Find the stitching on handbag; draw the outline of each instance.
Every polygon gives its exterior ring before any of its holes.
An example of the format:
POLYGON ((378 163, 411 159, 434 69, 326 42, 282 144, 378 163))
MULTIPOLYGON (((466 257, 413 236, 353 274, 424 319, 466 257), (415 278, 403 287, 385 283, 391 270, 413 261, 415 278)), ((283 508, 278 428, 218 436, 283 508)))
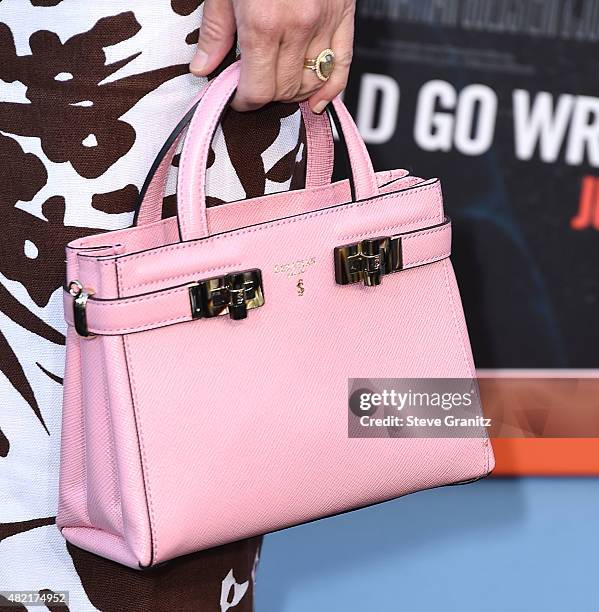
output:
MULTIPOLYGON (((210 243, 216 240, 260 231, 313 218, 330 214, 344 212, 352 208, 360 207, 371 204, 371 200, 359 202, 345 205, 340 208, 316 211, 299 216, 271 222, 254 227, 247 228, 240 230, 234 230, 208 238, 202 239, 202 244, 210 243)), ((135 255, 123 256, 127 261, 134 261, 151 255, 160 250, 161 253, 177 250, 182 250, 196 246, 193 241, 186 241, 174 245, 170 245, 135 255)), ((438 183, 422 188, 416 188, 410 193, 419 193, 436 188, 438 183)), ((386 200, 396 198, 398 194, 394 193, 375 198, 378 200, 386 200)))
MULTIPOLYGON (((134 385, 132 370, 132 363, 129 357, 130 350, 129 343, 127 336, 122 335, 123 353, 131 395, 132 412, 135 425, 139 448, 140 468, 148 512, 148 520, 150 532, 150 556, 149 565, 153 565, 153 561, 156 556, 155 549, 156 536, 155 529, 155 521, 149 488, 149 481, 146 475, 146 467, 147 461, 145 457, 145 448, 143 445, 143 434, 141 430, 141 419, 138 418, 137 409, 138 402, 136 389, 134 385)), ((118 260, 116 260, 115 270, 117 279, 117 292, 118 296, 122 295, 122 281, 118 264, 118 260)))
POLYGON ((120 272, 121 272, 119 264, 119 260, 117 258, 115 268, 117 283, 117 295, 120 297, 123 293, 122 283, 121 276, 120 272))
MULTIPOLYGON (((122 500, 120 492, 120 483, 117 469, 115 456, 116 452, 116 444, 114 434, 114 429, 107 383, 105 373, 106 375, 106 369, 105 364, 103 364, 102 373, 102 380, 106 404, 106 410, 110 428, 110 440, 112 444, 112 448, 110 454, 110 463, 117 483, 116 490, 116 501, 120 514, 121 530, 124 526, 122 510, 122 500)), ((104 358, 104 347, 102 344, 102 352, 104 358)))
MULTIPOLYGON (((148 295, 126 298, 122 298, 118 300, 118 305, 129 304, 135 304, 168 296, 168 295, 179 292, 184 293, 185 289, 180 286, 178 287, 161 291, 148 295)), ((101 307, 109 307, 114 305, 114 300, 94 300, 94 308, 101 307)))
MULTIPOLYGON (((359 233, 350 235, 346 235, 341 238, 341 240, 347 240, 375 234, 381 232, 403 228, 407 224, 405 223, 398 224, 397 222, 394 224, 374 230, 369 230, 359 233)), ((436 215, 431 217, 425 217, 409 221, 410 224, 413 224, 431 221, 442 221, 442 217, 436 215)), ((406 238, 411 237, 410 234, 415 234, 418 232, 417 236, 427 235, 419 232, 426 230, 424 227, 423 230, 415 230, 409 233, 406 238)), ((444 227, 439 230, 437 229, 430 231, 440 231, 447 228, 444 227)))
MULTIPOLYGON (((108 328, 94 327, 90 330, 95 333, 102 334, 115 335, 123 333, 145 331, 154 329, 160 326, 181 322, 186 322, 192 320, 188 314, 176 317, 157 321, 153 321, 146 324, 122 328, 108 328)), ((151 299, 157 299, 166 295, 175 293, 185 294, 181 288, 174 289, 160 292, 151 296, 145 296, 141 298, 134 298, 126 299, 118 305, 111 302, 102 303, 98 302, 96 306, 118 307, 124 303, 127 305, 131 305, 151 299)), ((440 261, 450 256, 450 252, 444 252, 431 257, 409 262, 404 269, 405 271, 424 264, 440 261)))
MULTIPOLYGON (((395 197, 399 197, 406 192, 415 193, 441 186, 438 179, 428 179, 420 181, 424 184, 419 187, 415 185, 410 186, 400 190, 375 196, 367 200, 354 203, 349 202, 337 206, 346 210, 357 204, 362 205, 371 204, 373 200, 385 200, 395 197), (432 184, 428 181, 434 181, 432 184)), ((253 198, 224 203, 218 207, 224 210, 230 205, 239 205, 244 202, 251 206, 252 199, 261 199, 266 196, 262 196, 258 198, 253 198)), ((155 229, 154 224, 160 221, 154 221, 145 225, 137 227, 137 231, 144 235, 155 229)), ((330 186, 342 184, 340 183, 324 185, 323 186, 311 188, 309 192, 312 196, 316 191, 324 191, 332 187, 330 186)), ((245 228, 238 228, 219 233, 218 237, 224 237, 229 236, 244 229, 245 228)), ((314 213, 323 212, 318 210, 294 215, 295 218, 301 216, 301 220, 312 217, 314 213)), ((99 257, 95 257, 87 253, 77 253, 77 257, 93 258, 100 262, 99 257)), ((78 247, 77 251, 83 248, 96 250, 103 248, 110 248, 116 245, 106 245, 102 247, 78 247)), ((279 192, 274 194, 270 194, 270 197, 277 198, 278 196, 289 195, 290 192, 279 192)), ((276 219, 265 223, 261 222, 260 225, 268 225, 270 226, 282 220, 276 219)), ((119 258, 131 258, 136 256, 133 252, 132 254, 115 255, 119 258)), ((295 195, 305 195, 306 190, 297 190, 292 193, 295 195)), ((411 175, 406 175, 393 180, 394 183, 411 175)), ((436 197, 436 203, 440 203, 441 197, 436 197)), ((165 245, 157 248, 164 248, 168 246, 178 246, 176 245, 165 245)), ((147 253, 140 253, 139 257, 147 253)), ((191 241, 186 241, 182 244, 186 244, 191 241)), ((202 241, 206 241, 205 237, 202 241)), ((67 244, 67 248, 71 248, 67 244)))
MULTIPOLYGON (((429 236, 438 233, 443 232, 447 232, 451 231, 451 226, 448 224, 435 229, 425 230, 420 232, 416 232, 409 234, 404 238, 401 239, 406 242, 406 243, 413 239, 420 238, 429 235, 429 236)), ((416 265, 416 263, 425 263, 425 260, 421 260, 420 262, 412 262, 412 265, 416 265)), ((448 252, 444 257, 448 257, 451 253, 451 247, 448 252)))
MULTIPOLYGON (((230 237, 253 233, 322 216, 334 214, 344 213, 351 209, 372 205, 371 199, 367 200, 348 204, 336 208, 317 211, 297 216, 287 219, 279 220, 240 230, 234 230, 211 237, 202 239, 201 245, 213 243, 212 242, 230 237)), ((197 246, 196 241, 185 241, 173 245, 169 245, 138 254, 124 255, 120 257, 128 263, 133 262, 148 256, 154 255, 158 252, 163 253, 174 251, 183 251, 197 246)), ((411 190, 410 195, 419 195, 427 191, 440 188, 438 181, 433 184, 425 187, 416 187, 411 190)), ((377 201, 393 199, 398 199, 397 193, 393 193, 376 197, 377 201)), ((440 197, 435 200, 439 201, 440 197)))
POLYGON ((384 189, 397 182, 405 179, 409 179, 414 182, 411 184, 417 184, 420 182, 426 182, 431 179, 422 179, 418 177, 411 175, 410 171, 406 169, 397 169, 388 171, 389 176, 388 176, 386 181, 379 185, 379 189, 384 189), (394 173, 398 174, 394 177, 394 173))
MULTIPOLYGON (((156 293, 144 296, 124 298, 117 304, 111 301, 104 301, 98 300, 94 302, 94 308, 109 308, 139 304, 145 302, 159 300, 173 294, 183 294, 185 290, 180 287, 170 289, 160 290, 156 293)), ((119 328, 107 327, 109 328, 95 327, 91 330, 98 333, 110 333, 114 334, 151 329, 164 324, 170 324, 189 320, 188 314, 157 321, 153 321, 144 325, 138 325, 119 328)), ((434 262, 449 257, 450 251, 429 257, 409 262, 404 269, 409 269, 416 266, 434 262)), ((418 231, 407 235, 406 240, 416 239, 424 236, 446 231, 449 231, 449 226, 445 225, 434 229, 418 231)), ((120 296, 122 290, 122 278, 117 260, 116 270, 117 282, 120 296)), ((218 270, 242 264, 231 264, 227 266, 211 268, 210 270, 218 270)), ((168 278, 173 279, 183 276, 191 276, 187 274, 168 278)), ((163 281, 151 281, 155 282, 165 282, 163 281)), ((389 226, 392 228, 397 226, 389 226)))
MULTIPOLYGON (((293 195, 303 195, 306 193, 313 195, 317 193, 331 189, 331 187, 340 188, 349 179, 344 179, 333 183, 328 183, 320 185, 311 186, 307 186, 301 189, 294 190, 293 195)), ((252 204, 252 200, 262 200, 267 197, 274 197, 278 199, 283 199, 284 196, 289 195, 289 191, 285 192, 278 192, 271 194, 265 194, 260 196, 235 200, 228 202, 224 202, 217 208, 226 210, 226 208, 232 205, 239 205, 243 203, 252 204)), ((384 171, 382 171, 375 173, 378 177, 382 175, 384 171)), ((160 219, 156 219, 150 222, 154 223, 161 220, 160 219)), ((143 225, 137 227, 144 227, 150 223, 146 223, 143 225)), ((399 180, 406 177, 399 177, 394 180, 399 180)), ((389 171, 385 171, 387 174, 389 171)), ((380 185, 382 188, 384 185, 380 185)))
MULTIPOLYGON (((453 321, 458 333, 460 340, 460 344, 462 351, 462 356, 468 372, 469 372, 471 378, 475 378, 475 372, 471 367, 467 358, 462 328, 461 327, 457 318, 455 304, 449 280, 448 265, 445 260, 443 263, 443 268, 445 279, 445 285, 449 295, 453 321)), ((482 468, 484 472, 488 474, 489 470, 490 449, 489 448, 488 437, 485 437, 482 441, 484 457, 483 458, 482 468)))
POLYGON ((142 428, 141 423, 141 419, 138 419, 137 408, 139 404, 137 390, 130 357, 131 349, 129 343, 128 336, 122 335, 126 363, 129 376, 134 417, 138 434, 138 439, 141 456, 141 469, 148 508, 151 538, 151 551, 150 566, 157 557, 157 536, 155 528, 155 517, 149 482, 146 474, 147 458, 142 428))
MULTIPOLYGON (((253 200, 263 200, 267 195, 272 198, 283 199, 283 196, 289 195, 289 191, 285 192, 279 192, 272 194, 268 194, 254 198, 237 200, 230 202, 226 202, 218 206, 219 212, 222 210, 226 213, 229 206, 240 206, 244 204, 251 206, 253 200)), ((329 190, 333 185, 336 188, 348 179, 335 183, 330 183, 313 187, 295 190, 292 194, 297 195, 303 195, 309 191, 310 195, 314 195, 323 191, 329 190)), ((138 235, 144 235, 155 230, 154 224, 165 220, 163 219, 154 219, 137 226, 138 235)), ((85 254, 79 254, 82 256, 88 256, 85 254)), ((104 248, 109 248, 109 244, 104 248)))
MULTIPOLYGON (((97 333, 108 332, 113 332, 113 334, 124 333, 136 330, 141 331, 152 328, 157 325, 174 323, 188 320, 188 316, 184 315, 179 317, 164 320, 148 324, 145 326, 136 326, 132 327, 115 329, 109 328, 95 328, 90 330, 97 333)), ((145 300, 156 299, 177 292, 182 292, 181 287, 173 289, 153 295, 134 298, 125 298, 128 304, 133 303, 135 304, 145 300)), ((119 261, 115 260, 117 264, 115 267, 116 272, 119 297, 122 292, 122 284, 120 272, 119 261)), ((103 303, 99 301, 95 304, 98 306, 112 306, 110 302, 103 303)))
MULTIPOLYGON (((312 113, 305 102, 299 104, 300 113, 306 135, 306 169, 305 188, 311 188, 310 183, 315 180, 314 175, 320 178, 323 174, 326 176, 332 174, 333 164, 333 155, 334 143, 330 124, 327 119, 320 116, 311 117, 312 113), (314 132, 307 129, 306 124, 313 121, 316 122, 320 121, 323 127, 323 131, 326 132, 323 145, 326 151, 326 156, 323 164, 316 164, 310 163, 316 151, 316 139, 311 136, 314 132)), ((330 187, 330 179, 327 184, 322 186, 330 187)))
POLYGON ((437 262, 449 257, 451 253, 447 252, 436 256, 412 262, 406 265, 406 267, 402 270, 407 270, 417 266, 429 263, 437 262))
MULTIPOLYGON (((110 427, 110 438, 113 446, 112 451, 110 454, 110 463, 112 471, 118 483, 118 474, 115 457, 116 447, 114 436, 114 428, 112 422, 112 417, 106 377, 106 373, 105 364, 103 364, 100 373, 102 381, 102 386, 104 393, 104 403, 110 427)), ((120 513, 121 528, 123 528, 122 501, 120 492, 120 488, 117 484, 116 489, 116 500, 120 513)), ((110 266, 111 260, 107 260, 108 261, 102 263, 105 270, 107 266, 110 266)), ((105 358, 103 344, 100 348, 103 360, 105 358)), ((86 488, 86 500, 87 498, 87 486, 86 488)), ((117 275, 117 286, 118 284, 118 273, 117 275)), ((116 264, 114 267, 116 272, 116 264)), ((115 533, 114 535, 118 537, 115 533)))
MULTIPOLYGON (((233 263, 222 266, 216 266, 209 268, 203 269, 197 272, 192 272, 173 276, 169 276, 167 280, 175 280, 187 277, 201 275, 230 268, 242 267, 242 263, 233 263)), ((164 282, 166 281, 163 279, 159 279, 131 285, 127 285, 125 289, 130 290, 145 287, 164 282)))
POLYGON ((423 230, 419 231, 418 230, 412 233, 408 233, 403 240, 408 241, 416 238, 420 238, 427 235, 431 235, 436 233, 450 231, 451 226, 448 222, 439 227, 435 228, 428 229, 424 228, 423 230))
MULTIPOLYGON (((189 155, 189 149, 184 146, 181 154, 179 171, 178 184, 179 186, 179 179, 185 168, 186 168, 189 155)), ((193 119, 196 115, 193 116, 188 129, 187 138, 189 139, 196 130, 193 119)), ((177 187, 177 198, 181 200, 180 204, 186 199, 185 192, 183 189, 180 194, 177 187)), ((180 222, 181 230, 185 230, 186 226, 185 218, 178 216, 178 224, 180 222)), ((200 99, 196 113, 202 105, 200 99)), ((203 96, 201 100, 205 100, 205 96, 203 96)), ((205 169, 200 169, 201 171, 205 171, 205 169)))
MULTIPOLYGON (((83 483, 85 506, 85 516, 90 527, 93 525, 89 515, 88 490, 88 485, 87 481, 88 477, 87 456, 85 452, 83 454, 83 483)), ((86 439, 87 431, 86 433, 85 416, 83 406, 83 397, 82 386, 79 385, 78 401, 80 420, 81 431, 83 435, 83 439, 86 439)), ((77 343, 79 354, 79 369, 82 369, 82 344, 83 339, 77 336, 77 343)))
MULTIPOLYGON (((205 274, 209 272, 224 270, 228 268, 240 267, 242 263, 233 263, 222 266, 216 266, 204 269, 198 272, 192 272, 173 276, 169 276, 167 280, 175 280, 188 277, 197 274, 205 274)), ((401 229, 405 224, 398 225, 396 222, 395 224, 374 230, 342 237, 340 240, 348 240, 353 238, 357 238, 379 232, 395 229, 401 229)), ((443 231, 448 231, 449 227, 443 227, 430 230, 417 230, 412 234, 408 234, 404 240, 410 240, 410 239, 427 235, 443 231)), ((125 289, 130 290, 149 286, 165 282, 165 278, 131 285, 127 285, 125 289)), ((420 223, 430 221, 436 221, 440 219, 438 215, 431 217, 424 217, 411 221, 411 223, 420 223)), ((120 268, 120 260, 117 260, 117 268, 120 268)))
POLYGON ((103 328, 94 328, 90 331, 103 335, 117 335, 135 331, 137 332, 142 331, 147 331, 164 324, 171 324, 191 320, 190 316, 186 315, 183 315, 176 318, 168 319, 149 323, 145 325, 137 326, 126 328, 119 328, 115 329, 111 328, 101 329, 103 328))
MULTIPOLYGON (((219 102, 213 118, 210 122, 208 131, 209 137, 208 143, 202 143, 199 154, 201 160, 203 159, 205 150, 210 146, 214 132, 219 121, 223 110, 230 96, 229 91, 230 87, 227 83, 226 90, 223 84, 224 94, 224 102, 219 102)), ((206 100, 210 94, 209 90, 199 103, 195 114, 191 121, 187 137, 191 142, 198 128, 199 122, 194 125, 194 118, 199 116, 200 107, 202 107, 202 102, 206 105, 206 100)), ((205 206, 201 206, 201 228, 202 234, 207 234, 208 231, 205 206)), ((181 157, 180 177, 184 172, 184 168, 186 168, 190 150, 185 148, 181 157)), ((203 174, 201 180, 204 183, 203 188, 205 198, 205 176, 206 168, 199 169, 203 174)), ((185 231, 187 226, 185 219, 180 217, 182 229, 185 231)), ((187 204, 186 192, 183 190, 183 198, 187 204)))
MULTIPOLYGON (((156 300, 174 293, 184 293, 184 289, 180 287, 170 289, 160 290, 156 293, 143 296, 123 298, 119 301, 119 305, 140 303, 145 301, 156 300)), ((412 234, 407 234, 406 240, 418 239, 427 235, 431 235, 436 233, 449 231, 449 225, 445 225, 438 228, 427 230, 417 231, 412 234)), ((94 308, 115 306, 112 301, 94 300, 94 308)), ((202 274, 209 271, 223 270, 230 267, 238 267, 242 264, 229 264, 225 266, 219 266, 196 273, 202 274)), ((195 273, 187 273, 187 274, 171 277, 167 280, 173 280, 182 277, 190 276, 195 273)), ((431 260, 447 257, 449 255, 445 253, 431 257, 431 260)), ((121 275, 117 271, 119 290, 121 283, 120 284, 121 275)), ((420 262, 414 261, 408 265, 414 265, 420 262)), ((389 230, 399 226, 390 226, 389 230)), ((153 283, 166 281, 150 281, 153 283)), ((419 261, 421 262, 425 261, 424 259, 419 261)), ((136 284, 134 287, 140 286, 136 284)), ((119 265, 116 269, 119 270, 119 265)))
MULTIPOLYGON (((294 190, 292 191, 283 191, 270 194, 266 194, 252 198, 248 198, 240 199, 220 204, 216 207, 211 208, 210 210, 218 210, 218 209, 226 211, 229 206, 235 205, 239 206, 243 204, 250 206, 252 205, 253 200, 264 200, 265 198, 282 199, 286 196, 293 195, 293 196, 314 195, 320 192, 330 190, 332 186, 335 189, 341 189, 341 185, 349 180, 348 179, 344 179, 334 183, 330 183, 313 187, 294 190)), ((237 230, 229 230, 233 232, 237 230)))
MULTIPOLYGON (((84 339, 78 336, 76 336, 78 355, 78 363, 80 380, 78 382, 78 409, 80 426, 83 439, 86 440, 87 434, 87 428, 85 422, 85 416, 83 404, 82 367, 82 343, 84 339)), ((89 512, 88 493, 88 476, 89 472, 87 464, 87 454, 83 451, 83 478, 84 502, 84 514, 89 527, 92 528, 93 524, 90 518, 89 512)), ((79 268, 78 261, 77 263, 77 268, 79 268)))
POLYGON ((99 532, 106 535, 118 540, 122 543, 126 545, 126 540, 122 534, 114 533, 100 527, 95 526, 83 525, 66 525, 60 528, 61 534, 65 530, 90 530, 94 532, 99 532))
MULTIPOLYGON (((136 227, 138 237, 141 236, 142 238, 155 231, 155 224, 165 220, 162 219, 155 219, 136 227)), ((251 205, 252 200, 264 200, 265 195, 260 197, 224 203, 218 207, 219 212, 224 209, 225 213, 228 206, 235 206, 239 207, 243 204, 251 205)), ((328 190, 334 185, 336 187, 347 181, 345 178, 344 181, 334 184, 328 184, 310 188, 310 194, 313 195, 322 191, 328 190)), ((116 245, 105 245, 98 247, 78 247, 78 250, 91 248, 95 250, 112 248, 116 245)), ((148 281, 150 282, 137 285, 127 286, 127 289, 132 289, 160 282, 162 281, 148 281)), ((289 195, 289 192, 278 192, 269 196, 276 198, 285 195, 289 195)), ((439 216, 419 219, 411 222, 416 223, 429 220, 434 220, 439 216)), ((306 189, 293 191, 294 195, 303 195, 308 192, 306 189)), ((393 179, 393 183, 409 177, 409 173, 393 179)), ((380 171, 375 174, 382 177, 383 174, 391 175, 394 171, 380 171)), ((88 259, 91 257, 88 253, 77 253, 77 257, 82 257, 88 259)), ((397 194, 398 192, 382 194, 386 198, 391 195, 397 194)), ((392 183, 380 184, 380 188, 382 188, 392 183)), ((117 255, 118 260, 122 259, 122 255, 117 255)), ((228 231, 231 233, 238 230, 233 229, 228 231)), ((131 257, 125 254, 124 257, 131 257)), ((437 197, 437 202, 441 199, 437 197)), ((97 257, 95 261, 100 261, 97 257)), ((174 222, 176 218, 172 218, 174 222)), ((308 214, 313 211, 309 211, 308 214)))
POLYGON ((471 377, 473 377, 474 373, 467 358, 467 354, 464 343, 463 334, 456 315, 455 305, 451 289, 447 267, 447 262, 444 262, 443 268, 446 288, 449 295, 452 315, 453 321, 460 338, 460 345, 462 352, 462 357, 467 370, 471 377))

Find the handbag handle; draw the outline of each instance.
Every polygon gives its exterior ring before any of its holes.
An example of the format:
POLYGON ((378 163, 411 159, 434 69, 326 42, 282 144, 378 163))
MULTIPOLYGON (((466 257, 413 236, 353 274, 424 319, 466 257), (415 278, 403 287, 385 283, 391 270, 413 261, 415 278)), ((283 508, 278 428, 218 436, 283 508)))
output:
MULTIPOLYGON (((187 241, 209 236, 206 208, 206 170, 210 144, 218 123, 238 84, 239 78, 239 62, 235 62, 212 81, 198 105, 191 120, 181 155, 177 193, 177 212, 180 240, 187 241)), ((339 135, 345 140, 347 153, 349 158, 353 200, 362 200, 378 194, 378 186, 370 158, 356 126, 341 100, 337 97, 333 100, 330 111, 337 124, 339 135)), ((314 128, 306 124, 306 130, 314 128)))
MULTIPOLYGON (((134 216, 133 225, 137 226, 159 221, 162 217, 164 191, 171 164, 181 140, 192 118, 199 103, 210 84, 200 91, 194 102, 174 129, 157 155, 149 171, 134 208, 134 216)), ((334 152, 334 142, 330 123, 324 115, 317 115, 312 112, 307 103, 303 102, 299 104, 306 132, 306 145, 304 154, 306 158, 306 169, 305 188, 312 188, 330 184, 333 170, 334 152)))

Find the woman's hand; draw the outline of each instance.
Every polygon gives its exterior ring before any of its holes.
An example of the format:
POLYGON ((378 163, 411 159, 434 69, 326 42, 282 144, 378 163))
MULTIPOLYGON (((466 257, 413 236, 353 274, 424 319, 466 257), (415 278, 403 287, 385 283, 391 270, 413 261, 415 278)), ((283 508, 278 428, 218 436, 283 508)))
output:
POLYGON ((239 87, 232 103, 233 108, 240 111, 256 109, 272 101, 295 102, 308 99, 313 112, 320 113, 331 100, 345 88, 352 56, 355 0, 205 0, 198 47, 190 66, 191 71, 198 76, 206 76, 217 68, 233 45, 235 31, 237 31, 241 54, 241 73, 239 87), (320 52, 330 47, 335 53, 335 66, 329 80, 325 82, 319 80, 315 72, 304 67, 305 58, 316 58, 320 52))

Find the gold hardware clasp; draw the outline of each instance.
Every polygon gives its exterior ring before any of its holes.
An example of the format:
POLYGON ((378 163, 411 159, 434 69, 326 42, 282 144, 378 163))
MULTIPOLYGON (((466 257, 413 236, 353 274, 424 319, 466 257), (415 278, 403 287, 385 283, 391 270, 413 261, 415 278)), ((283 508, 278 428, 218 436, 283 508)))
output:
POLYGON ((362 281, 366 286, 376 286, 380 284, 384 275, 402 270, 402 248, 400 235, 390 237, 381 237, 366 239, 357 243, 336 247, 334 251, 335 271, 336 282, 342 285, 351 284, 362 281))
POLYGON ((246 271, 229 273, 229 274, 200 281, 189 286, 189 293, 193 318, 210 318, 227 314, 236 321, 247 318, 247 311, 262 306, 264 301, 261 272, 258 268, 246 271))
POLYGON ((88 298, 94 294, 93 290, 84 288, 81 282, 77 280, 69 282, 69 293, 74 297, 73 306, 73 320, 76 331, 81 336, 87 338, 93 337, 93 335, 89 333, 87 322, 86 309, 88 298))

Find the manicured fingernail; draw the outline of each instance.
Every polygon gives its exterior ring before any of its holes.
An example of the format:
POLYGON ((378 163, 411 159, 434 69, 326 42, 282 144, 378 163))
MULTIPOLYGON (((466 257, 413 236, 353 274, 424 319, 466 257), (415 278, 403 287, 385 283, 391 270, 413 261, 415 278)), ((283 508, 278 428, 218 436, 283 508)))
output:
POLYGON ((312 109, 314 113, 318 114, 322 113, 330 101, 326 100, 321 100, 312 109))
POLYGON ((195 54, 190 64, 190 72, 196 73, 200 75, 204 75, 204 69, 207 63, 208 55, 204 51, 198 50, 195 54))

